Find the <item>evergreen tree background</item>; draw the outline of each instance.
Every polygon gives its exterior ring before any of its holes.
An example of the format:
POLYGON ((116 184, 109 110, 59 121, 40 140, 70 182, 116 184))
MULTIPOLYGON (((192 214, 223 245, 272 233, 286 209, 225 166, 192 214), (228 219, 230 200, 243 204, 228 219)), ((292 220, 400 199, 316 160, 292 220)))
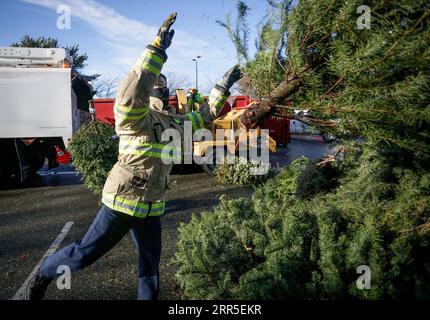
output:
MULTIPOLYGON (((28 35, 24 35, 19 42, 11 44, 12 47, 17 47, 40 48, 61 48, 58 39, 50 37, 40 37, 34 38, 28 35)), ((74 45, 68 46, 63 47, 68 55, 73 58, 73 68, 80 72, 87 66, 86 62, 88 59, 88 55, 85 53, 79 53, 79 44, 74 45)), ((98 74, 94 74, 90 75, 84 75, 88 81, 94 81, 101 76, 98 74)))
POLYGON ((181 226, 177 261, 179 268, 177 277, 187 299, 280 299, 284 298, 339 299, 430 298, 430 258, 429 254, 430 220, 429 79, 430 58, 428 45, 429 33, 428 19, 430 12, 428 1, 370 1, 366 3, 371 10, 371 29, 358 29, 356 22, 361 13, 357 14, 361 1, 327 1, 301 0, 294 7, 291 1, 268 1, 274 17, 282 17, 275 23, 269 20, 266 35, 270 41, 258 41, 269 46, 261 45, 254 58, 244 64, 255 93, 264 97, 275 110, 311 109, 311 115, 306 120, 336 134, 343 141, 335 155, 316 162, 299 159, 255 191, 251 199, 223 200, 213 212, 194 217, 189 224, 181 226), (371 268, 371 290, 357 289, 357 269, 362 264, 371 268), (279 65, 282 78, 275 77, 279 65))

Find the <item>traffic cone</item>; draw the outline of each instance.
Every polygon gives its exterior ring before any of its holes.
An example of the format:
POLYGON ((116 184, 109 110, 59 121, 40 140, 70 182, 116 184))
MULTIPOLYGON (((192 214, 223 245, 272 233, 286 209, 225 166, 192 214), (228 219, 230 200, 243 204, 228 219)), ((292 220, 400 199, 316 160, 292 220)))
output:
POLYGON ((57 163, 62 164, 69 164, 70 162, 70 154, 66 151, 64 151, 57 146, 55 146, 56 154, 56 159, 57 163))

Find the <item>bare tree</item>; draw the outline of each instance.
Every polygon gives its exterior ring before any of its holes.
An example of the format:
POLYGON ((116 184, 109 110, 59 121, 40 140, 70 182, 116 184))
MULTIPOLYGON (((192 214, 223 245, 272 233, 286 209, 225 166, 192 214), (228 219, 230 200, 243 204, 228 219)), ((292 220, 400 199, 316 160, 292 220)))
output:
POLYGON ((190 80, 188 76, 182 74, 180 75, 176 73, 172 72, 169 72, 165 74, 165 75, 167 79, 167 86, 169 90, 169 95, 176 95, 175 90, 178 89, 182 89, 186 90, 192 86, 190 80))
MULTIPOLYGON (((94 83, 94 87, 95 95, 99 98, 111 98, 115 96, 117 88, 119 85, 119 79, 117 76, 113 77, 106 77, 102 76, 94 83)), ((178 75, 177 73, 169 72, 165 74, 167 81, 167 86, 169 90, 169 95, 175 95, 175 89, 182 89, 186 90, 192 86, 189 78, 185 75, 178 75)))
POLYGON ((111 98, 115 96, 116 91, 119 84, 118 78, 117 76, 113 77, 105 77, 101 77, 96 81, 95 82, 94 87, 95 95, 99 98, 111 98))

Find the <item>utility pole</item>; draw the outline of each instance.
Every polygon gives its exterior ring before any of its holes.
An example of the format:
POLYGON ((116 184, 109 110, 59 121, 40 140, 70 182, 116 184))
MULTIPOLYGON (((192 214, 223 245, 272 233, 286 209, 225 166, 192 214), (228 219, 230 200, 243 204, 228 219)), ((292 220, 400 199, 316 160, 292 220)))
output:
POLYGON ((196 74, 195 78, 196 76, 196 88, 198 91, 198 59, 202 57, 200 56, 196 56, 196 58, 193 58, 192 61, 195 61, 195 66, 196 74))

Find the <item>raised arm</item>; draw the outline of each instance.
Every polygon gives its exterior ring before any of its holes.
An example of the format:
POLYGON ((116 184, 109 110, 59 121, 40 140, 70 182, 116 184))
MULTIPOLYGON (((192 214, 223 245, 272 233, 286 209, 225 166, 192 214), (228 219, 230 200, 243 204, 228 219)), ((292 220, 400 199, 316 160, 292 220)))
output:
POLYGON ((149 105, 149 98, 155 83, 167 58, 165 51, 170 45, 175 31, 169 29, 176 20, 176 13, 173 13, 165 20, 156 37, 152 43, 148 45, 140 57, 133 66, 122 83, 118 91, 114 108, 116 128, 117 135, 130 135, 135 134, 140 130, 142 121, 148 113, 149 105))
POLYGON ((243 73, 239 65, 236 65, 231 68, 224 74, 223 78, 220 82, 215 85, 210 94, 208 103, 203 103, 198 111, 193 112, 186 114, 187 120, 191 121, 193 125, 193 130, 201 128, 206 127, 211 124, 214 119, 216 119, 219 113, 223 107, 226 101, 230 95, 230 89, 238 80, 242 78, 243 73))

